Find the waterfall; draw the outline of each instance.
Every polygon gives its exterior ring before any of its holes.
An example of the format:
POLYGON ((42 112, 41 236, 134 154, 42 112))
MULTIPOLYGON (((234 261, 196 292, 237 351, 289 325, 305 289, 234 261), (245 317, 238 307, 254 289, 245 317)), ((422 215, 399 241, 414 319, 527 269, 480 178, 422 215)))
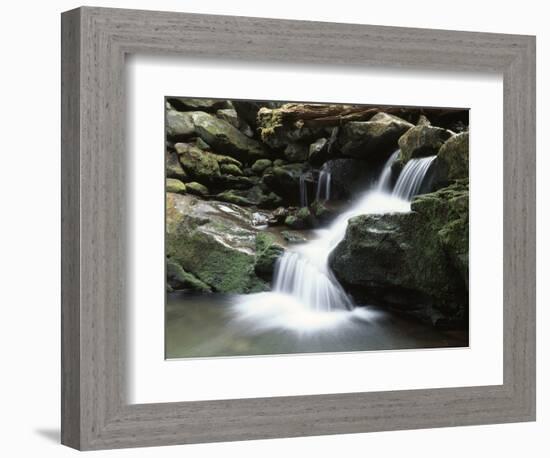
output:
MULTIPOLYGON (((411 200, 420 188, 434 157, 410 160, 399 176, 393 192, 389 189, 391 181, 391 168, 400 151, 396 151, 385 164, 374 186, 359 197, 349 210, 338 216, 328 228, 315 230, 317 238, 303 244, 287 249, 276 265, 272 292, 262 293, 239 299, 235 309, 241 319, 251 320, 256 328, 279 328, 292 329, 301 332, 323 329, 333 326, 360 313, 361 308, 354 310, 354 304, 332 273, 328 264, 330 253, 344 239, 349 219, 358 215, 409 212, 411 200)), ((317 189, 324 188, 323 196, 330 196, 330 179, 325 179, 322 185, 320 177, 317 189)), ((302 191, 306 188, 300 179, 300 197, 307 199, 307 193, 302 191)))
POLYGON ((316 200, 319 201, 325 200, 326 201, 330 200, 331 196, 331 173, 325 163, 320 171, 317 184, 316 196, 316 200))
POLYGON ((306 174, 301 174, 299 178, 299 182, 300 202, 300 206, 303 207, 307 207, 308 205, 307 185, 306 178, 307 178, 306 174))
POLYGON ((419 192, 426 174, 430 166, 436 157, 437 156, 432 156, 409 160, 400 174, 393 191, 393 194, 403 199, 410 200, 419 192))

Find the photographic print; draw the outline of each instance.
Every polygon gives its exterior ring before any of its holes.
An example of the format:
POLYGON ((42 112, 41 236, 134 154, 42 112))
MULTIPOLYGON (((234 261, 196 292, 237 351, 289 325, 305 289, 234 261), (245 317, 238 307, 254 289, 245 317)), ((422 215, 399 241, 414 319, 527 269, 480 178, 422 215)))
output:
POLYGON ((166 179, 165 246, 166 262, 165 355, 167 359, 466 347, 469 343, 469 108, 443 107, 420 107, 298 102, 203 99, 174 95, 165 98, 165 166, 166 179))

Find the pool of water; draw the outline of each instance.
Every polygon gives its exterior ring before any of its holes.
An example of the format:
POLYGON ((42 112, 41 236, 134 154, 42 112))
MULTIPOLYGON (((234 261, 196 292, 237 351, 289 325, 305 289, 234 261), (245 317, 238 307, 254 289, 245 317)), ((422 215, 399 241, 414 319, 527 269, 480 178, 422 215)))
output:
POLYGON ((166 359, 183 358, 229 356, 268 355, 386 350, 461 347, 468 346, 467 331, 445 332, 408 318, 373 307, 357 307, 353 312, 340 312, 336 315, 295 313, 291 303, 285 303, 284 307, 266 300, 273 297, 264 294, 242 296, 214 294, 204 295, 192 295, 185 293, 172 293, 167 295, 166 314, 166 359))

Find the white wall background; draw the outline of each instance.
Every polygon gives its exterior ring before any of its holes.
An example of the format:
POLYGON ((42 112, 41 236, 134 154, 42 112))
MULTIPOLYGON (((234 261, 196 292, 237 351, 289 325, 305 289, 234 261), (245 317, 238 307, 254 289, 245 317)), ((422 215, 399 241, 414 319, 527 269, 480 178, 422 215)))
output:
MULTIPOLYGON (((75 456, 76 452, 58 445, 59 405, 60 223, 59 92, 60 12, 80 5, 74 1, 30 2, 5 2, 0 19, 2 66, 0 73, 0 198, 2 219, 0 225, 0 293, 1 301, 0 342, 3 364, 0 382, 1 455, 10 457, 27 456, 55 457, 75 456)), ((545 457, 549 454, 550 406, 548 391, 550 368, 548 328, 550 316, 543 307, 550 301, 549 289, 543 285, 549 274, 548 265, 543 259, 549 247, 542 234, 549 231, 548 214, 542 211, 550 190, 550 182, 543 183, 550 161, 546 155, 550 142, 542 136, 550 119, 547 82, 550 77, 550 32, 544 3, 536 0, 489 2, 466 0, 448 3, 437 0, 394 0, 390 2, 360 2, 356 0, 340 0, 336 2, 282 0, 266 2, 238 0, 156 0, 96 1, 94 5, 103 6, 238 15, 452 29, 537 35, 538 57, 538 280, 538 421, 533 423, 305 438, 100 452, 98 456, 135 456, 144 457, 185 456, 190 457, 238 456, 242 457, 315 455, 321 457, 344 455, 374 456, 441 457, 447 458, 486 455, 502 457, 545 457)))

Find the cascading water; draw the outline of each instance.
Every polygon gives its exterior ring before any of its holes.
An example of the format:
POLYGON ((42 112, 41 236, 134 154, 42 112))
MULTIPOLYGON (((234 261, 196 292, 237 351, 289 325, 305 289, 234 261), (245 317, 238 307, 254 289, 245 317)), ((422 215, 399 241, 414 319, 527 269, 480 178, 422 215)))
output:
POLYGON ((307 178, 306 174, 301 174, 299 178, 299 182, 300 202, 300 206, 303 207, 307 207, 308 205, 307 184, 306 180, 307 178))
POLYGON ((430 156, 421 158, 409 160, 400 174, 393 191, 394 195, 407 200, 411 200, 419 192, 427 172, 429 169, 436 156, 430 156))
POLYGON ((316 201, 326 201, 330 200, 331 196, 331 173, 326 164, 320 170, 317 184, 316 195, 316 201))
MULTIPOLYGON (((252 296, 240 301, 236 306, 241 318, 252 319, 258 328, 283 328, 297 330, 301 332, 336 326, 351 317, 348 311, 353 310, 353 315, 362 308, 354 309, 353 302, 329 269, 328 260, 331 252, 344 238, 349 219, 358 215, 403 212, 410 212, 410 202, 420 188, 434 157, 410 160, 401 173, 392 192, 390 189, 392 166, 399 154, 399 149, 387 160, 375 185, 367 191, 353 204, 349 210, 338 216, 328 228, 315 231, 318 238, 287 250, 277 262, 274 276, 273 291, 252 296)), ((325 181, 324 187, 330 192, 330 182, 325 181)), ((300 191, 306 187, 301 184, 300 191)))

